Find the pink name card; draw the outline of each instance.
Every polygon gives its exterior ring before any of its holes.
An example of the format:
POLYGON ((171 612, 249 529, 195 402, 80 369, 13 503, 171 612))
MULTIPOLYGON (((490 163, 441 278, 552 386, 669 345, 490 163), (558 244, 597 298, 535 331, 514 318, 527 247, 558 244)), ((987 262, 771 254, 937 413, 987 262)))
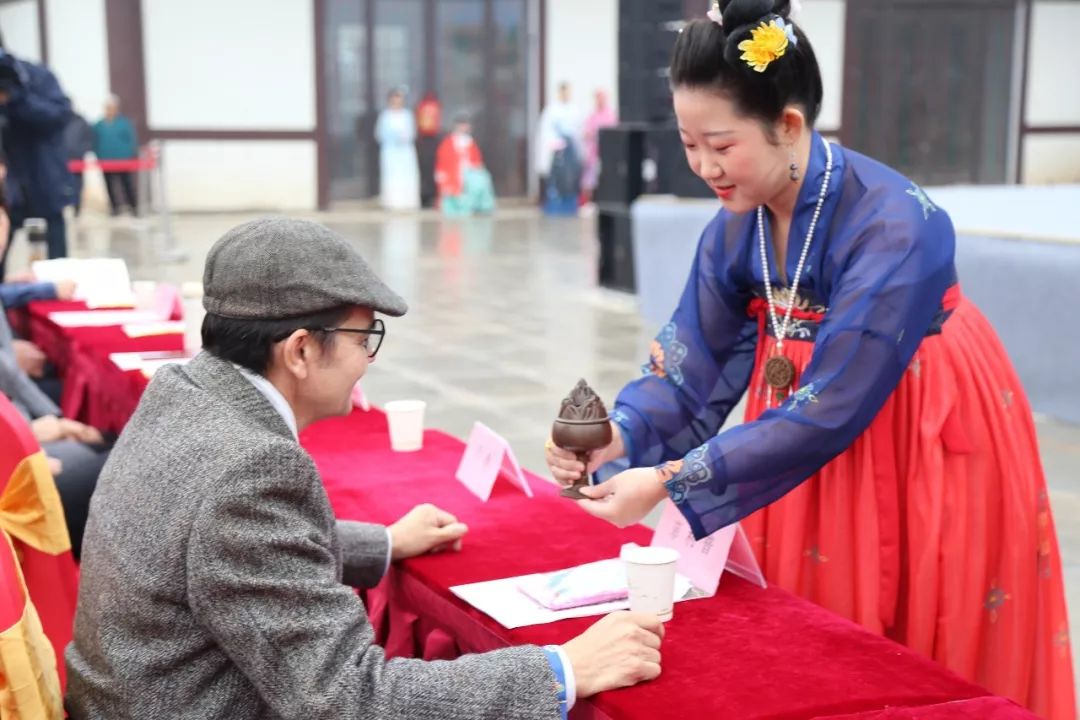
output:
POLYGON ((737 523, 725 527, 700 540, 695 540, 691 528, 673 502, 667 500, 650 544, 676 549, 680 555, 677 565, 677 571, 686 577, 698 588, 710 596, 714 595, 725 569, 753 583, 765 588, 766 583, 741 525, 737 523))
POLYGON ((466 448, 456 473, 456 478, 480 499, 485 502, 489 499, 495 483, 502 470, 507 469, 507 477, 529 497, 534 497, 531 488, 508 442, 481 422, 476 422, 470 434, 466 448))
POLYGON ((176 286, 166 283, 159 283, 155 286, 154 299, 154 313, 163 320, 181 320, 183 316, 183 308, 180 294, 176 286))
POLYGON ((351 401, 353 406, 360 409, 365 412, 370 410, 370 403, 362 387, 362 381, 357 381, 351 392, 351 401))

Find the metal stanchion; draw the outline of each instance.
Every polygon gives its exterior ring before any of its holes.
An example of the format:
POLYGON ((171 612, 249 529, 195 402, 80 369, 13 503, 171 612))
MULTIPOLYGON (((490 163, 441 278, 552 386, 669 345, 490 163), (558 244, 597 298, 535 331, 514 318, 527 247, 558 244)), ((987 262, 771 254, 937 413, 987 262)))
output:
POLYGON ((151 177, 148 183, 153 189, 154 206, 160 223, 160 230, 163 242, 159 257, 161 261, 173 263, 185 262, 188 258, 188 254, 180 248, 173 232, 170 213, 167 200, 166 187, 163 170, 162 149, 160 141, 151 141, 148 146, 151 163, 151 177))

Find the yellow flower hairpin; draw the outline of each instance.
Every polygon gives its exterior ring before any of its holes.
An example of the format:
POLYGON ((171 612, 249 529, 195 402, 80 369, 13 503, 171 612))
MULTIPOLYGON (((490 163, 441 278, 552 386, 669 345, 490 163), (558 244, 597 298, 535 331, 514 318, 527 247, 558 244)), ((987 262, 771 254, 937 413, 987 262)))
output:
POLYGON ((751 38, 740 42, 737 47, 744 53, 739 57, 757 72, 764 72, 771 63, 784 56, 789 44, 794 45, 798 43, 794 33, 794 26, 786 22, 781 18, 775 18, 770 21, 762 21, 760 25, 751 30, 751 38))

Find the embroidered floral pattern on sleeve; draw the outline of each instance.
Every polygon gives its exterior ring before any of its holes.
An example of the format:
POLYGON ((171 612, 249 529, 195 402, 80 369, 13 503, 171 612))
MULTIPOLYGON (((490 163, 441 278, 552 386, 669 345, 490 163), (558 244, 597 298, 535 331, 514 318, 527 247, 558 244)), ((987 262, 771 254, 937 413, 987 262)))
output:
POLYGON ((688 453, 684 460, 675 462, 681 463, 678 471, 665 484, 673 501, 678 504, 685 502, 692 487, 709 482, 712 477, 712 473, 708 445, 702 445, 688 453))
POLYGON ((805 406, 819 401, 817 390, 818 382, 814 381, 800 388, 789 396, 784 406, 784 410, 793 411, 798 410, 805 406))
POLYGON ((923 212, 924 220, 928 219, 930 214, 937 211, 937 208, 928 197, 923 189, 914 183, 912 183, 910 188, 906 190, 906 193, 916 199, 919 203, 923 212))
POLYGON ((677 339, 677 325, 673 322, 669 322, 662 329, 650 346, 650 361, 642 367, 643 374, 653 374, 661 378, 667 379, 676 386, 682 386, 684 378, 681 366, 688 353, 688 347, 677 339))

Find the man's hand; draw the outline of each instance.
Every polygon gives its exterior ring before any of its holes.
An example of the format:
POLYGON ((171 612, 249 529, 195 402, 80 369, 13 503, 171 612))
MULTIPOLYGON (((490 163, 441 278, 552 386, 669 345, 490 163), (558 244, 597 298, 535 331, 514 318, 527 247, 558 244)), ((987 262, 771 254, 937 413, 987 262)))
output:
POLYGON ((63 418, 59 420, 65 439, 78 441, 87 444, 101 444, 103 441, 103 436, 97 429, 83 423, 69 419, 63 418))
POLYGON ((31 422, 31 427, 35 437, 39 443, 44 443, 62 440, 72 440, 88 444, 99 444, 103 442, 103 437, 97 429, 76 421, 49 415, 38 418, 31 422))
POLYGON ((410 558, 429 552, 436 552, 448 549, 460 550, 462 538, 467 531, 466 525, 457 521, 453 515, 431 504, 423 504, 414 508, 390 527, 393 544, 391 556, 394 561, 410 558))
POLYGON ((599 692, 630 686, 642 681, 655 679, 660 673, 660 647, 664 632, 663 624, 657 616, 643 613, 617 612, 604 617, 579 636, 561 646, 573 668, 578 698, 588 697, 599 692))
POLYGON ((71 301, 74 297, 76 287, 76 283, 71 280, 62 280, 55 283, 56 294, 58 299, 64 301, 71 301))
POLYGON ((17 339, 12 342, 17 366, 32 378, 43 378, 47 358, 38 346, 26 340, 17 339))
POLYGON ((35 419, 31 421, 31 428, 36 440, 41 444, 57 441, 63 438, 63 430, 61 424, 61 420, 55 416, 47 415, 35 419))

